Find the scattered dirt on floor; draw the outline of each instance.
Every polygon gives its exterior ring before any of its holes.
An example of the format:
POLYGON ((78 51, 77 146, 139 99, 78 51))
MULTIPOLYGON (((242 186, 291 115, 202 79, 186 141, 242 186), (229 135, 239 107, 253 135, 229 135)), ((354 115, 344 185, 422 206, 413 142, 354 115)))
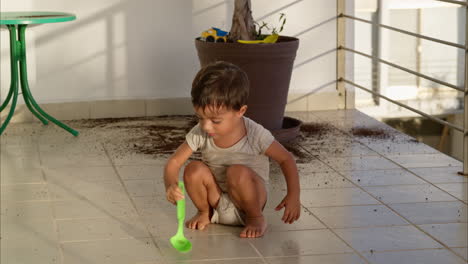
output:
MULTIPOLYGON (((75 121, 73 124, 76 128, 84 128, 92 130, 113 130, 115 136, 125 138, 125 142, 120 142, 116 139, 108 139, 108 145, 112 145, 114 153, 119 156, 129 152, 131 153, 149 155, 154 157, 171 155, 185 140, 185 135, 199 122, 195 116, 187 116, 165 116, 138 118, 115 118, 95 119, 75 121)), ((316 158, 299 145, 311 138, 318 139, 326 136, 330 130, 334 129, 332 125, 317 123, 308 123, 301 126, 300 137, 285 144, 285 147, 296 156, 298 163, 307 163, 316 158)), ((201 155, 198 151, 191 159, 200 159, 201 155)))
POLYGON ((296 162, 299 163, 309 163, 314 157, 333 156, 339 156, 345 154, 350 151, 352 144, 360 145, 360 143, 346 136, 346 132, 357 138, 365 138, 374 141, 390 140, 395 143, 399 143, 403 142, 416 144, 420 142, 414 139, 400 138, 396 137, 394 132, 376 127, 354 127, 348 131, 342 131, 329 123, 321 123, 313 122, 311 123, 304 123, 301 127, 300 136, 290 144, 285 144, 286 149, 292 153, 297 157, 296 162), (307 146, 307 151, 303 150, 302 146, 307 146))
POLYGON ((358 137, 363 137, 377 139, 386 139, 393 138, 393 136, 389 132, 379 128, 356 127, 353 127, 350 132, 355 136, 358 137))
MULTIPOLYGON (((327 123, 323 123, 312 122, 308 123, 302 123, 300 130, 300 135, 295 139, 290 142, 284 144, 285 148, 293 154, 296 158, 296 163, 301 164, 305 163, 309 163, 315 159, 317 153, 321 150, 323 150, 326 144, 326 139, 331 135, 335 134, 339 131, 334 127, 327 123), (301 146, 307 145, 307 151, 301 146)), ((339 151, 337 148, 335 151, 339 151)))
POLYGON ((173 127, 167 126, 152 126, 143 128, 141 128, 145 130, 143 136, 138 137, 134 139, 133 148, 136 153, 152 155, 159 154, 170 154, 174 152, 185 140, 184 133, 184 129, 177 129, 173 127))
POLYGON ((402 143, 417 144, 421 142, 413 138, 409 137, 400 137, 396 131, 388 130, 375 127, 353 127, 349 132, 354 136, 358 138, 365 138, 376 141, 389 140, 393 143, 397 144, 398 143, 402 143))
MULTIPOLYGON (((111 146, 116 155, 121 156, 125 153, 129 153, 142 154, 154 156, 166 156, 171 154, 185 141, 185 136, 198 122, 197 117, 188 115, 190 116, 165 116, 138 118, 111 118, 83 120, 76 121, 72 124, 78 128, 82 128, 91 129, 90 134, 94 130, 113 130, 112 136, 106 139, 106 143, 111 146), (119 138, 124 138, 124 141, 119 141, 119 138)), ((198 153, 195 153, 195 159, 197 159, 198 153)))
POLYGON ((80 128, 104 128, 109 127, 113 124, 116 123, 120 123, 136 121, 145 120, 144 118, 102 118, 98 119, 85 119, 73 121, 70 123, 80 128))
MULTIPOLYGON (((165 116, 134 118, 111 118, 80 120, 70 122, 71 126, 77 129, 84 129, 88 130, 88 135, 94 133, 99 134, 99 131, 107 131, 108 136, 110 129, 112 132, 105 140, 104 144, 109 147, 116 156, 123 156, 129 153, 142 154, 156 157, 163 156, 169 156, 184 142, 186 134, 199 122, 195 116, 187 115, 181 115, 179 116, 165 116)), ((296 156, 298 163, 308 163, 314 159, 314 156, 300 146, 310 140, 318 140, 327 136, 328 132, 336 128, 328 124, 323 123, 308 123, 301 126, 300 136, 293 140, 285 144, 285 148, 296 156)), ((202 155, 198 151, 191 159, 200 159, 202 155)), ((324 142, 322 142, 313 147, 316 148, 321 148, 324 142)))
POLYGON ((302 135, 305 137, 311 137, 321 139, 323 138, 329 133, 333 130, 337 130, 332 125, 325 123, 306 123, 302 125, 300 130, 302 135))
MULTIPOLYGON (((100 131, 106 131, 105 145, 112 149, 112 153, 118 156, 122 156, 129 153, 149 155, 154 157, 171 155, 185 140, 185 135, 197 124, 198 120, 194 115, 179 115, 177 116, 165 116, 134 118, 112 118, 81 120, 73 121, 69 124, 76 128, 87 130, 89 135, 95 134, 100 136, 100 131), (112 131, 109 135, 109 130, 112 131)), ((345 132, 340 130, 329 123, 324 123, 313 122, 309 123, 303 123, 300 129, 300 134, 296 139, 284 144, 285 148, 293 154, 296 158, 296 163, 309 163, 318 157, 323 156, 339 156, 350 149, 351 144, 360 144, 346 136, 345 132)), ((392 134, 392 131, 378 128, 354 127, 349 132, 356 137, 363 138, 368 138, 378 140, 387 139, 396 140, 392 134)), ((200 159, 202 155, 198 152, 191 158, 196 159, 200 159)), ((413 141, 417 143, 413 138, 407 142, 413 141)))
POLYGON ((419 141, 415 139, 409 139, 408 142, 410 143, 414 143, 415 144, 419 143, 419 141))
POLYGON ((303 164, 303 163, 307 163, 313 160, 315 158, 311 154, 307 152, 298 145, 289 143, 285 143, 287 144, 284 144, 284 147, 296 157, 296 163, 303 164))
MULTIPOLYGON (((185 135, 197 124, 198 120, 194 117, 187 117, 187 121, 185 125, 180 126, 172 125, 158 125, 160 124, 152 125, 137 125, 130 128, 133 129, 138 129, 144 134, 133 139, 133 145, 132 147, 135 152, 140 154, 155 155, 171 155, 185 140, 185 135)), ((119 128, 128 129, 128 126, 116 126, 119 128)))

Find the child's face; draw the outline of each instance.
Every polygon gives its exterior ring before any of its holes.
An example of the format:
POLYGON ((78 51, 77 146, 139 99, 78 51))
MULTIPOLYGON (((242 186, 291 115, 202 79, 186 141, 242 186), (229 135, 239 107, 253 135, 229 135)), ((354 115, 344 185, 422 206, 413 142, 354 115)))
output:
POLYGON ((196 114, 199 119, 200 126, 210 137, 217 138, 223 137, 236 130, 237 126, 241 124, 241 119, 245 112, 248 106, 243 106, 239 111, 235 110, 228 110, 224 107, 217 108, 211 107, 206 107, 203 112, 203 108, 195 108, 196 114))

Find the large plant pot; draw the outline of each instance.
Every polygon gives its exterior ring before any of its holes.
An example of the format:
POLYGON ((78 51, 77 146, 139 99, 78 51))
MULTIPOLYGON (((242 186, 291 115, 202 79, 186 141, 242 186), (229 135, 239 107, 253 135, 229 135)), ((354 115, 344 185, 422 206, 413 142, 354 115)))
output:
POLYGON ((263 126, 273 132, 283 128, 283 121, 292 70, 294 61, 299 43, 297 38, 280 36, 278 43, 268 44, 215 43, 213 42, 206 42, 196 39, 195 43, 201 66, 217 61, 225 61, 230 62, 238 66, 246 72, 250 81, 250 92, 248 104, 247 116, 263 126))

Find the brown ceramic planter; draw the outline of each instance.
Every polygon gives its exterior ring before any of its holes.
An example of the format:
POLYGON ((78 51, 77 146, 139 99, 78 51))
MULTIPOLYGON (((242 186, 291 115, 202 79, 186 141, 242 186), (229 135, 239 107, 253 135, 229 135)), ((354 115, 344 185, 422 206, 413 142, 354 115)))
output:
POLYGON ((269 44, 216 43, 212 42, 203 42, 196 38, 195 43, 201 66, 217 61, 227 61, 239 66, 247 73, 250 81, 250 96, 249 96, 247 116, 271 131, 276 131, 283 128, 283 121, 292 70, 294 61, 299 43, 297 38, 281 36, 277 43, 269 44))
POLYGON ((281 143, 286 143, 294 139, 300 134, 300 130, 302 123, 303 122, 297 119, 285 116, 283 119, 283 123, 281 129, 271 131, 276 140, 280 142, 281 143))

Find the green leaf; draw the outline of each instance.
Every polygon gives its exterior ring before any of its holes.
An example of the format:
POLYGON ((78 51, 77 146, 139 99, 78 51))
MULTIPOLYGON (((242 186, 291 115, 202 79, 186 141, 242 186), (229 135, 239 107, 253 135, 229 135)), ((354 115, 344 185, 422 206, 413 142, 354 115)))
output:
POLYGON ((280 13, 279 21, 281 25, 279 31, 278 31, 276 27, 271 28, 266 22, 262 21, 262 22, 261 26, 258 22, 254 22, 255 25, 258 26, 258 30, 256 30, 256 37, 261 40, 265 38, 268 34, 267 35, 263 35, 262 33, 262 29, 264 29, 271 30, 271 34, 278 34, 283 31, 285 23, 286 23, 286 16, 284 13, 280 13))

